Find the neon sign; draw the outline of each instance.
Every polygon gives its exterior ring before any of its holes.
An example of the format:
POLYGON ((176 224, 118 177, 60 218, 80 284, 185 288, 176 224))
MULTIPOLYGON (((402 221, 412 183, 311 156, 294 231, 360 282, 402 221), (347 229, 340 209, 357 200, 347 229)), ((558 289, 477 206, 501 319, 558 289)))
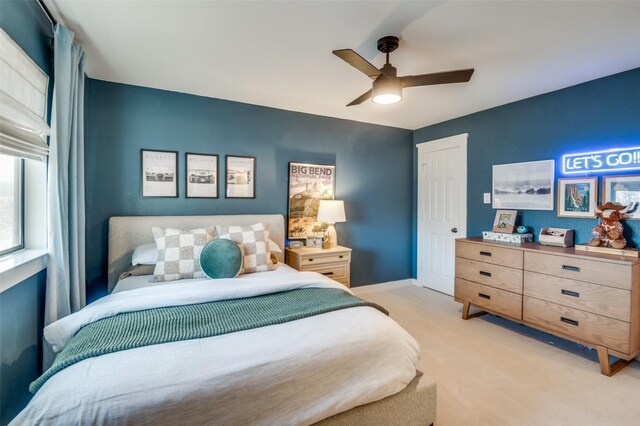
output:
POLYGON ((617 148, 606 150, 582 153, 566 154, 562 155, 562 160, 563 174, 573 174, 594 172, 640 170, 640 147, 633 147, 631 148, 617 148))

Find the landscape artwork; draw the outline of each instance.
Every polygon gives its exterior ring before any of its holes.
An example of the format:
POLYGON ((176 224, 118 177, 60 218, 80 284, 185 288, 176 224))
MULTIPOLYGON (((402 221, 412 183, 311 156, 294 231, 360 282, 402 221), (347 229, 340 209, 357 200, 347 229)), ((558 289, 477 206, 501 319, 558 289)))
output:
POLYGON ((595 218, 595 211, 597 200, 597 178, 567 178, 563 179, 558 179, 558 217, 595 218))
POLYGON ((507 164, 493 166, 493 208, 499 209, 538 210, 554 210, 554 190, 555 160, 550 160, 539 161, 507 164))
MULTIPOLYGON (((640 175, 623 175, 619 176, 603 176, 604 202, 610 201, 627 206, 629 203, 640 202, 640 175)), ((640 209, 636 209, 631 213, 625 215, 625 220, 636 220, 640 219, 640 209)))
POLYGON ((317 235, 322 234, 326 231, 327 225, 316 221, 320 200, 333 200, 335 195, 335 166, 300 163, 289 163, 289 187, 288 196, 289 200, 288 213, 288 239, 303 239, 310 235, 317 235))

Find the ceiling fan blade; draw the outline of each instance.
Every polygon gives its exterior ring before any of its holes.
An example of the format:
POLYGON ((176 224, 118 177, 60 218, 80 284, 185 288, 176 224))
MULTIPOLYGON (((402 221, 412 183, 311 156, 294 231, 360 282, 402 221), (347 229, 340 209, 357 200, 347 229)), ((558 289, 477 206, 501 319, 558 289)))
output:
POLYGON ((418 75, 401 77, 403 83, 403 87, 410 87, 431 85, 455 83, 460 83, 469 81, 475 69, 463 69, 465 70, 460 70, 418 75))
POLYGON ((372 90, 369 90, 357 98, 347 105, 347 107, 350 106, 358 105, 362 103, 366 100, 370 98, 372 94, 372 90))
POLYGON ((374 81, 381 73, 377 68, 361 56, 351 49, 343 49, 339 50, 334 50, 332 53, 365 74, 374 81))

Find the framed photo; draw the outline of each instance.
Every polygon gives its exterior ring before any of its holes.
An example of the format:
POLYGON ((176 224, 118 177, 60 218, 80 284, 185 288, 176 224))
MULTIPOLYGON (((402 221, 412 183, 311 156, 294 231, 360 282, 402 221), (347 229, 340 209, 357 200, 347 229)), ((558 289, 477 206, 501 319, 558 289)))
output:
POLYGON ((591 178, 564 178, 558 179, 558 206, 557 217, 586 218, 594 218, 598 197, 597 185, 598 181, 597 177, 591 178))
POLYGON ((185 153, 186 177, 186 198, 218 198, 218 167, 219 159, 217 155, 191 153, 185 153))
POLYGON ((310 235, 306 237, 306 247, 315 248, 322 248, 323 246, 323 237, 318 235, 310 235))
MULTIPOLYGON (((609 201, 625 205, 629 204, 631 202, 640 202, 640 175, 621 175, 619 176, 604 176, 602 185, 603 187, 603 204, 609 201)), ((624 216, 626 220, 640 220, 640 209, 624 216)))
POLYGON ((255 187, 256 161, 256 157, 226 155, 225 159, 226 165, 226 198, 255 198, 255 187))
POLYGON ((178 197, 178 151, 166 151, 141 149, 141 188, 143 197, 178 197))
POLYGON ((500 209, 506 208, 522 210, 554 210, 555 160, 550 160, 539 161, 507 164, 493 166, 493 208, 500 209))
POLYGON ((322 234, 326 231, 328 224, 316 221, 320 200, 332 200, 335 196, 335 165, 325 165, 289 162, 288 210, 288 239, 302 239, 312 235, 322 234))
POLYGON ((502 233, 513 233, 515 229, 515 225, 517 214, 517 210, 497 210, 496 213, 492 230, 493 232, 502 233))

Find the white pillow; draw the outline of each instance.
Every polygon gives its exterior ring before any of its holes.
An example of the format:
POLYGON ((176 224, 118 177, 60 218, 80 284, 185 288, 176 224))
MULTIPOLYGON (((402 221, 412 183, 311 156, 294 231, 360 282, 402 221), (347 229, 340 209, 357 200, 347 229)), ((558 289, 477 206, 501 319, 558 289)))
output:
MULTIPOLYGON (((277 243, 272 240, 273 239, 268 238, 268 241, 269 251, 273 253, 282 253, 282 249, 279 247, 277 243)), ((217 232, 216 227, 210 227, 208 230, 210 240, 211 239, 218 239, 219 237, 218 233, 217 232)))
POLYGON ((137 247, 134 251, 132 256, 132 260, 131 264, 134 266, 139 265, 154 265, 157 263, 159 252, 156 243, 151 243, 149 244, 144 244, 137 247))
POLYGON ((269 247, 269 251, 273 253, 282 253, 282 251, 278 244, 273 241, 273 240, 269 238, 268 241, 269 247))

